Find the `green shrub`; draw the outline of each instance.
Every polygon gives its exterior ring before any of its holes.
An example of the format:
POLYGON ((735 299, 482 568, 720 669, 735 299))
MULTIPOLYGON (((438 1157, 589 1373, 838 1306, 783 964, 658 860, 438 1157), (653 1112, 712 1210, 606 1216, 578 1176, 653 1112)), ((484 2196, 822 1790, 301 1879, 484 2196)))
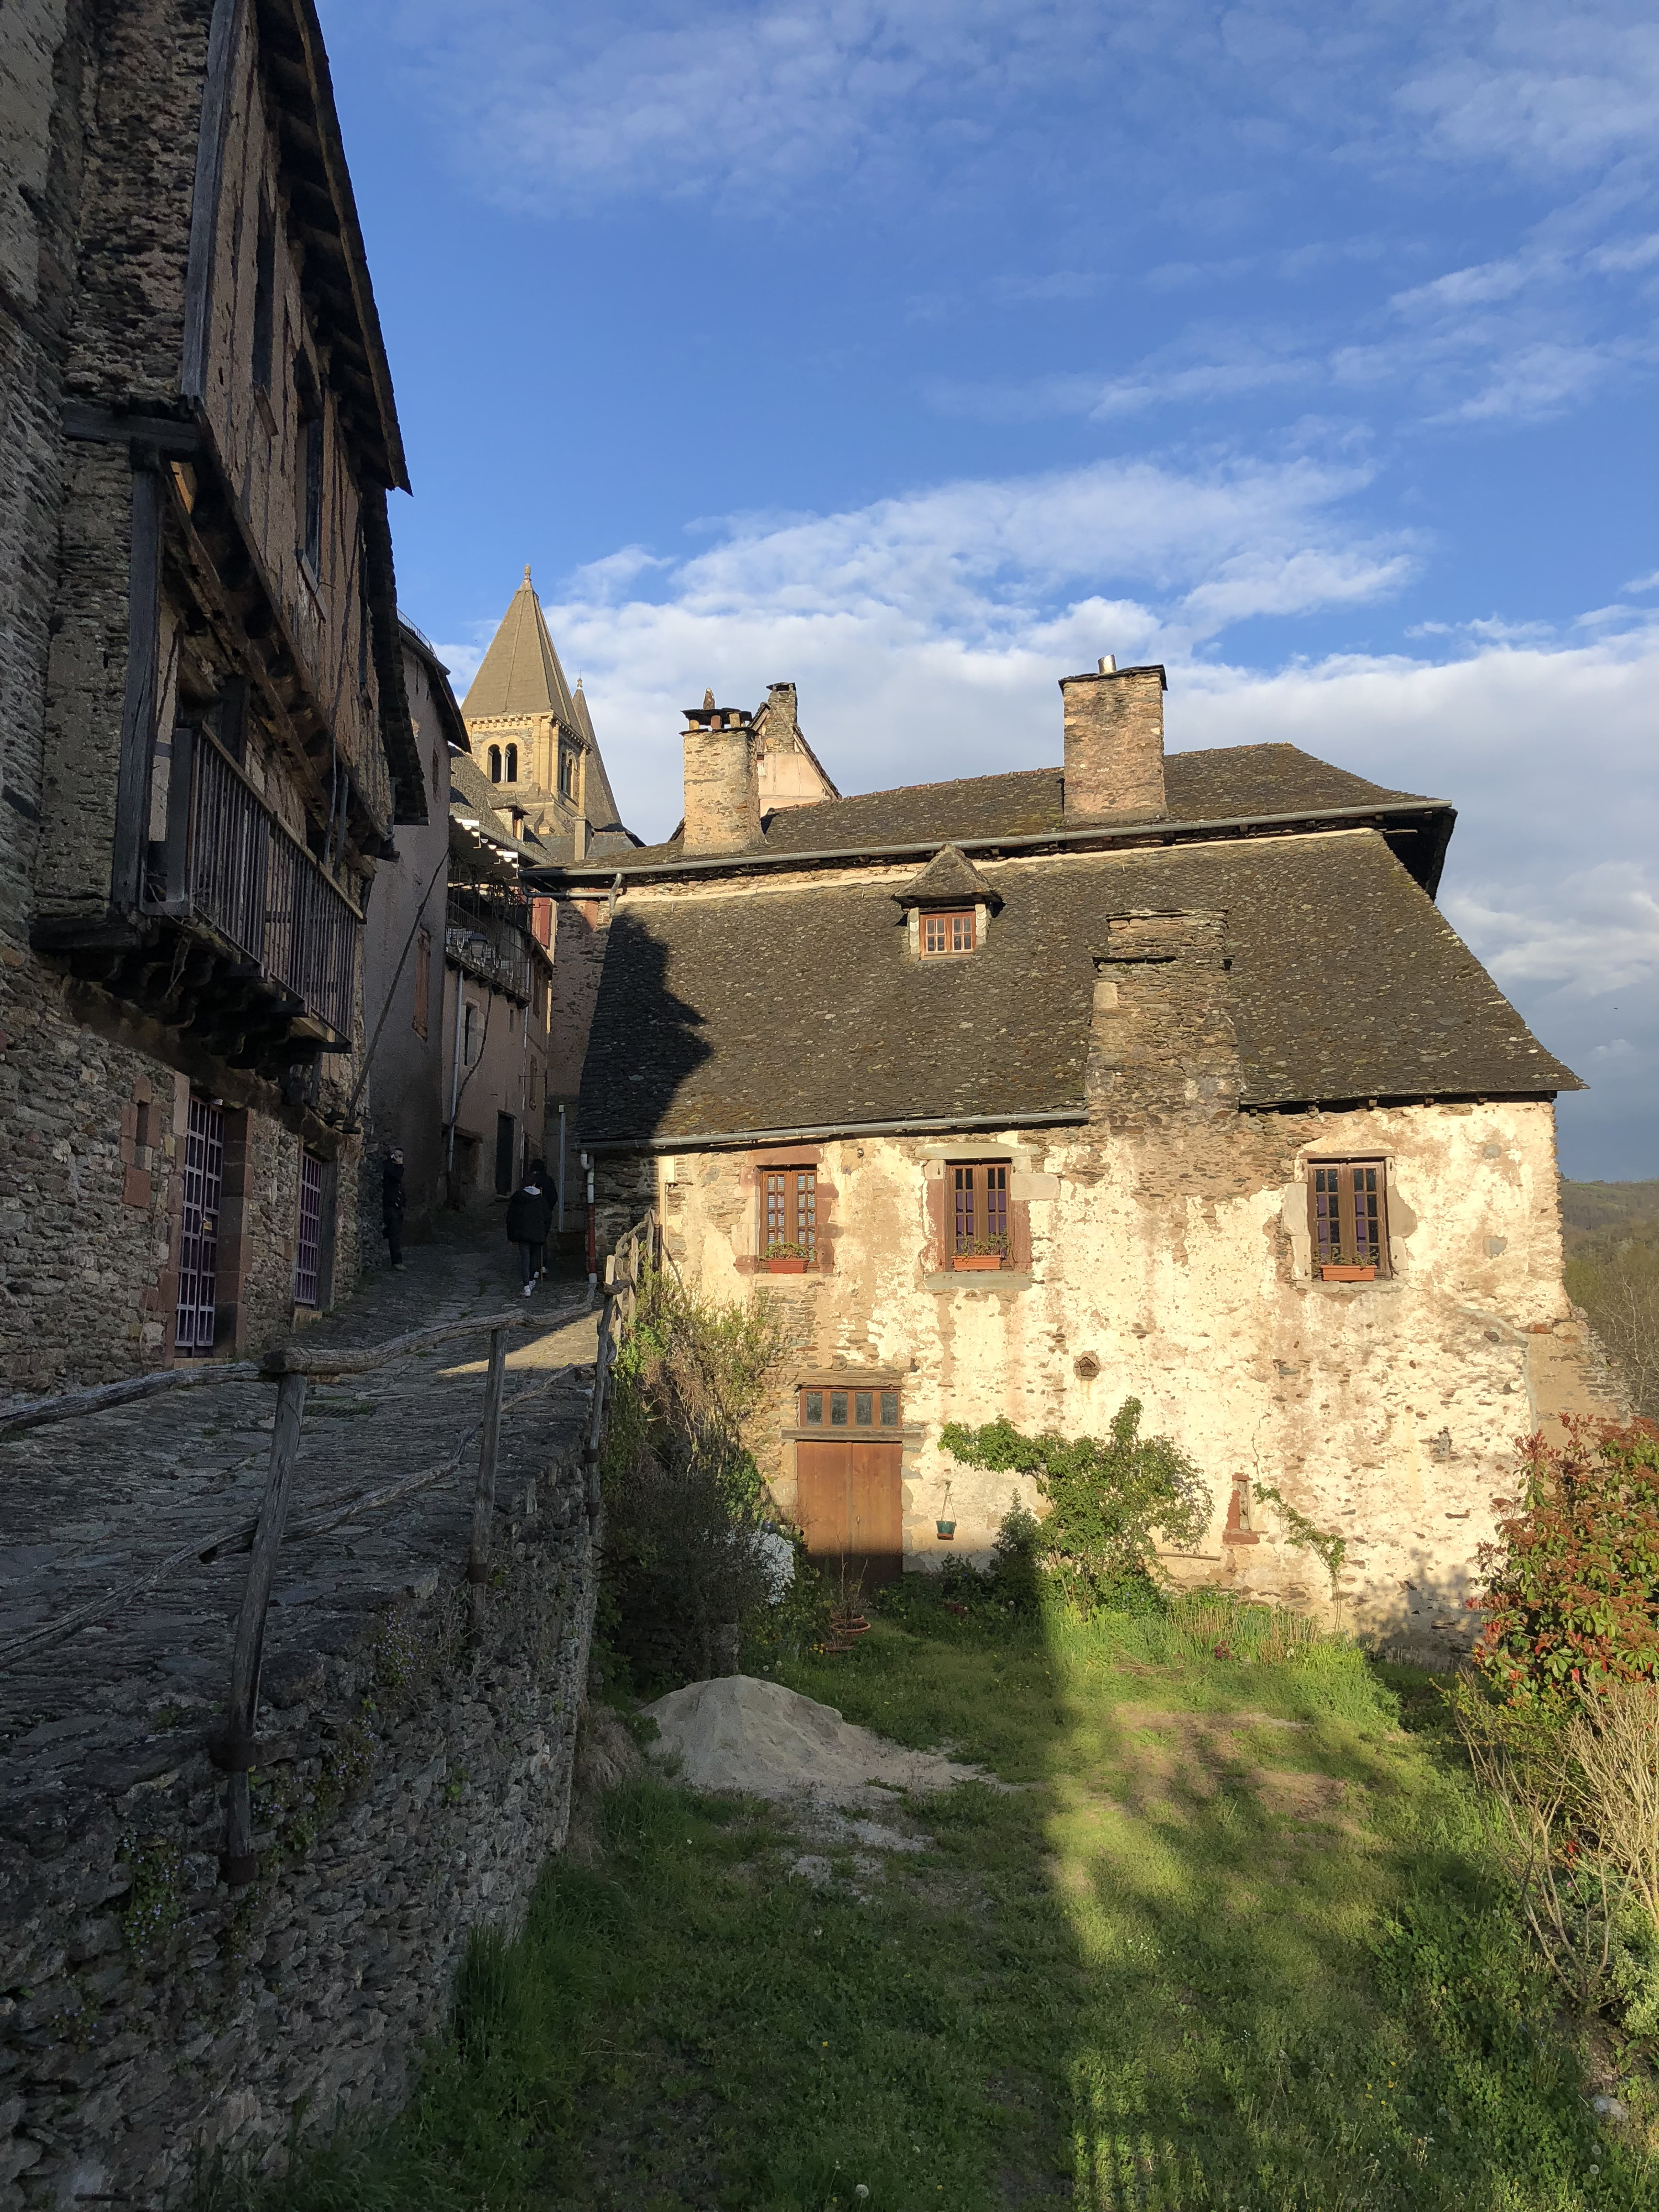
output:
POLYGON ((1659 1677, 1659 1427, 1644 1420, 1622 1428, 1581 1421, 1570 1424, 1568 1444, 1557 1449, 1535 1434, 1522 1448, 1520 1508, 1479 1555, 1486 1590, 1474 1603, 1486 1617, 1474 1662, 1493 1693, 1511 1703, 1553 1698, 1614 1681, 1659 1677))
POLYGON ((753 1541, 763 1524, 764 1488, 743 1428, 762 1401, 768 1376, 784 1349, 783 1334, 763 1297, 750 1305, 726 1307, 697 1297, 665 1273, 653 1273, 641 1285, 634 1325, 617 1359, 601 1476, 605 1518, 599 1632, 614 1665, 635 1691, 653 1692, 708 1675, 720 1660, 722 1635, 766 1612, 770 1587, 767 1568, 753 1541))
POLYGON ((998 1542, 999 1580, 1034 1601, 1036 1590, 1050 1583, 1082 1611, 1127 1601, 1138 1591, 1160 1589, 1165 1579, 1157 1557, 1154 1531, 1179 1547, 1196 1547, 1207 1530, 1212 1510, 1212 1495, 1193 1462, 1166 1437, 1140 1437, 1140 1401, 1130 1397, 1120 1407, 1106 1439, 1024 1436, 1003 1419, 973 1431, 952 1422, 941 1431, 944 1447, 964 1463, 994 1472, 1016 1472, 1030 1476, 1050 1510, 1042 1520, 1011 1511, 998 1542))

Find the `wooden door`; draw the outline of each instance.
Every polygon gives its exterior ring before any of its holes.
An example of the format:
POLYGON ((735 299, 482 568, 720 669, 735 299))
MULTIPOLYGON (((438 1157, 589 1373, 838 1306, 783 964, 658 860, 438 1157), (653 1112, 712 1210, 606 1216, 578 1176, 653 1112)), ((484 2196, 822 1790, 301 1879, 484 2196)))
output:
POLYGON ((902 1571, 902 1447, 897 1441, 866 1440, 854 1435, 797 1442, 797 1519, 803 1531, 809 1557, 836 1580, 844 1572, 848 1583, 866 1589, 898 1577, 902 1571))

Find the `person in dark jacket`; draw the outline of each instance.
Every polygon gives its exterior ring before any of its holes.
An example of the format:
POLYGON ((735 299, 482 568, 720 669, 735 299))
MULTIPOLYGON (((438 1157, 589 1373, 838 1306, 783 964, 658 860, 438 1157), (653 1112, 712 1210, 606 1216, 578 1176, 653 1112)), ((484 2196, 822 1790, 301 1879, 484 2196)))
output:
POLYGON ((391 1267, 397 1268, 403 1267, 402 1245, 404 1212, 404 1154, 400 1148, 392 1148, 383 1165, 382 1204, 383 1229, 389 1245, 391 1267))
POLYGON ((507 1204, 506 1226, 507 1239, 519 1246, 523 1275, 523 1295, 530 1296, 539 1276, 545 1272, 545 1245, 552 1227, 554 1204, 553 1188, 541 1161, 533 1162, 524 1183, 512 1194, 507 1204))

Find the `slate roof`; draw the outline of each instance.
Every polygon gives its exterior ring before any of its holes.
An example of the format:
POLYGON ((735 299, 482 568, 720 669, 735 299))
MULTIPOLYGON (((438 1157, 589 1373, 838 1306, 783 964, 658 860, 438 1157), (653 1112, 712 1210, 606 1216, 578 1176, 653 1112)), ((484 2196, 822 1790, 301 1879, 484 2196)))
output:
MULTIPOLYGON (((958 842, 1053 834, 1065 829, 1062 769, 1048 768, 902 787, 778 811, 764 823, 762 851, 787 853, 958 842)), ((1372 783, 1286 744, 1273 743, 1166 755, 1168 817, 1172 823, 1222 820, 1399 802, 1435 806, 1440 802, 1372 783)), ((641 868, 682 857, 678 836, 664 845, 644 848, 634 857, 641 868)))
POLYGON ((955 845, 946 845, 919 874, 891 895, 902 907, 943 903, 967 904, 985 902, 995 905, 1000 895, 955 845))
POLYGON ((482 836, 498 840, 521 854, 526 864, 547 865, 554 854, 532 830, 522 839, 513 838, 512 813, 515 787, 492 784, 472 756, 452 753, 450 759, 450 805, 478 819, 482 836))
POLYGON ((1541 1047, 1379 835, 1355 832, 1048 856, 1041 864, 986 863, 1004 903, 981 951, 958 961, 914 961, 889 881, 624 897, 611 924, 578 1109, 583 1145, 631 1144, 795 1129, 853 1128, 930 1119, 1018 1127, 1025 1118, 1082 1111, 1095 970, 1115 914, 1189 909, 1224 914, 1247 1106, 1380 1097, 1553 1093, 1579 1083, 1541 1047))

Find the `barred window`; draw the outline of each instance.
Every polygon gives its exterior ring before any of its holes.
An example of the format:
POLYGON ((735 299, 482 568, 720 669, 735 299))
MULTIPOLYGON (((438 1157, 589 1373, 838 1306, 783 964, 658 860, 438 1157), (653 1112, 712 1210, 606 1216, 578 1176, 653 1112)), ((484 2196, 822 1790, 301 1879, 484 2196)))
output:
POLYGON ((1310 1160, 1308 1164, 1314 1262, 1324 1274, 1340 1279, 1350 1270, 1382 1277, 1389 1273, 1386 1201, 1386 1170, 1383 1162, 1374 1160, 1310 1160))

